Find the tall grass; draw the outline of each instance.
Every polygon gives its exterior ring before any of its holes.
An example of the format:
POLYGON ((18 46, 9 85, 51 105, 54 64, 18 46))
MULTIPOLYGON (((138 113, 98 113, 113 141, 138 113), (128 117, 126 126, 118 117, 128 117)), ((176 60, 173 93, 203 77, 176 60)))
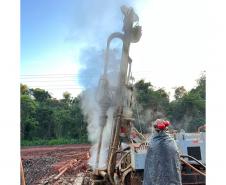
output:
POLYGON ((73 144, 87 144, 89 143, 87 139, 87 138, 71 139, 63 138, 59 138, 57 139, 48 139, 50 140, 45 139, 41 139, 25 140, 21 140, 21 146, 42 146, 44 145, 49 146, 56 145, 73 144))

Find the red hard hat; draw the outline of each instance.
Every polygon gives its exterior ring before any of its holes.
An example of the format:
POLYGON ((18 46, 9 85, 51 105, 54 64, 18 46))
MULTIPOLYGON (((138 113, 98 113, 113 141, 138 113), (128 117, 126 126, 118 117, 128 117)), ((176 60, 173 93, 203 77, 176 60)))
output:
POLYGON ((161 123, 164 121, 161 119, 157 119, 156 122, 156 124, 161 123))
POLYGON ((156 127, 161 130, 164 130, 166 126, 165 125, 164 123, 157 123, 156 127))
POLYGON ((163 123, 167 128, 171 123, 169 121, 164 121, 163 123))

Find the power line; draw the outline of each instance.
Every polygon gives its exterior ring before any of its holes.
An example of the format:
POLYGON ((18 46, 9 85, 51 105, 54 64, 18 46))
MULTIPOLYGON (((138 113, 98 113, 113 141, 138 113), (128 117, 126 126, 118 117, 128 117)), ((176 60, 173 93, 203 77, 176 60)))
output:
MULTIPOLYGON (((37 76, 52 75, 76 75, 73 73, 48 73, 50 74, 47 73, 45 74, 24 74, 20 76, 37 76)), ((137 71, 132 71, 135 72, 152 72, 149 70, 139 70, 137 71)))
MULTIPOLYGON (((88 76, 94 74, 97 74, 95 73, 89 72, 89 75, 87 74, 68 74, 70 73, 66 74, 30 74, 20 75, 20 76, 25 78, 28 77, 58 77, 56 76, 60 77, 63 76, 64 78, 64 76, 68 77, 81 76, 88 76)), ((133 71, 133 73, 141 73, 150 72, 152 71, 133 71)), ((100 75, 103 73, 99 74, 100 75)))
POLYGON ((84 90, 86 89, 83 88, 47 88, 44 90, 61 90, 66 89, 64 90, 71 89, 84 90))
POLYGON ((28 84, 27 86, 31 87, 34 86, 34 87, 37 86, 48 87, 53 86, 56 87, 54 86, 65 87, 81 87, 82 85, 81 86, 76 84, 54 84, 48 83, 50 84, 28 84))
POLYGON ((73 75, 73 76, 76 74, 71 74, 67 73, 69 74, 31 74, 19 75, 22 76, 55 76, 58 75, 56 76, 61 75, 73 75))
POLYGON ((33 81, 31 80, 30 80, 26 81, 28 80, 23 80, 23 82, 76 82, 79 80, 52 80, 46 81, 48 80, 42 81, 38 81, 34 80, 33 81))
POLYGON ((85 90, 85 88, 79 87, 52 87, 48 88, 36 87, 29 87, 29 89, 31 89, 35 88, 33 89, 37 88, 46 90, 50 90, 63 89, 61 90, 66 89, 74 89, 85 90))

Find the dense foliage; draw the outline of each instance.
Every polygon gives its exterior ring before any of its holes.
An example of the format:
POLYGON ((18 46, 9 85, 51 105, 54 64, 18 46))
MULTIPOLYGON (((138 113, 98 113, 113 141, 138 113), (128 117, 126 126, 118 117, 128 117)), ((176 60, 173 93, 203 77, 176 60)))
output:
POLYGON ((80 104, 81 102, 79 97, 72 98, 70 94, 66 91, 63 95, 64 98, 60 100, 51 97, 51 95, 46 91, 42 89, 30 89, 25 85, 21 84, 21 134, 22 144, 26 145, 30 145, 27 141, 39 141, 44 144, 45 143, 49 144, 49 142, 45 142, 50 140, 54 143, 59 144, 63 141, 67 143, 67 142, 71 141, 76 143, 87 142, 87 135, 86 128, 87 124, 84 120, 80 104))
POLYGON ((169 119, 172 123, 172 127, 178 130, 183 129, 188 132, 193 132, 197 131, 198 127, 205 124, 206 118, 205 120, 206 88, 206 78, 203 73, 197 81, 197 86, 192 89, 188 92, 183 86, 175 88, 174 98, 176 99, 170 102, 168 94, 166 93, 164 89, 159 89, 155 90, 151 83, 141 80, 135 84, 136 92, 136 96, 137 104, 135 113, 137 113, 137 123, 141 122, 140 126, 142 126, 144 130, 147 130, 148 124, 141 124, 144 123, 151 123, 158 118, 162 118, 169 119))
MULTIPOLYGON (((80 96, 73 98, 67 91, 63 95, 63 99, 58 100, 52 97, 47 91, 38 88, 34 89, 30 89, 25 85, 21 84, 21 133, 22 145, 48 144, 49 145, 54 144, 77 143, 88 142, 87 131, 86 129, 87 123, 82 113, 80 96)), ((168 93, 163 88, 155 89, 150 82, 146 82, 143 80, 138 81, 135 86, 136 103, 135 101, 134 111, 136 119, 135 124, 139 130, 143 132, 147 131, 151 123, 158 118, 165 118, 171 121, 174 129, 184 129, 185 131, 192 132, 196 131, 199 126, 205 124, 205 119, 206 79, 204 74, 197 81, 197 86, 187 92, 183 86, 175 88, 175 100, 171 101, 170 102, 168 93)))

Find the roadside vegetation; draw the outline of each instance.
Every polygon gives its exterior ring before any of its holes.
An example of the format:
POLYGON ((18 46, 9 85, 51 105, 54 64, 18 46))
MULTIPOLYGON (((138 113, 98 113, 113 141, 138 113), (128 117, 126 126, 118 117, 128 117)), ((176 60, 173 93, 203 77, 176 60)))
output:
POLYGON ((136 124, 138 128, 143 127, 139 129, 144 132, 148 130, 148 128, 152 122, 158 118, 164 118, 170 120, 172 124, 171 128, 175 129, 179 131, 182 129, 188 132, 196 132, 198 128, 202 125, 206 124, 206 77, 203 73, 200 78, 196 80, 196 85, 189 92, 182 86, 175 88, 174 96, 174 100, 170 101, 169 98, 169 94, 162 88, 157 89, 153 87, 151 83, 141 80, 135 84, 136 92, 136 96, 137 104, 135 113, 138 113, 136 124), (141 122, 138 126, 138 122, 141 122))
MULTIPOLYGON (((58 100, 52 97, 48 91, 39 88, 33 89, 24 84, 21 84, 21 146, 48 145, 75 144, 84 143, 88 143, 88 139, 86 127, 87 127, 87 123, 81 109, 81 100, 80 96, 72 98, 70 93, 66 92, 63 95, 63 99, 58 100)), ((203 73, 199 79, 198 79, 195 87, 188 92, 183 86, 175 88, 175 93, 173 102, 169 100, 169 94, 162 88, 154 88, 151 83, 143 80, 138 81, 135 85, 136 100, 136 104, 134 111, 136 119, 135 124, 138 129, 143 132, 147 132, 149 124, 157 118, 162 117, 168 119, 172 122, 173 128, 178 130, 183 129, 188 132, 193 132, 197 131, 198 127, 205 124, 206 77, 203 73)))
POLYGON ((87 140, 75 139, 67 139, 63 138, 51 139, 42 139, 36 138, 38 139, 26 140, 22 140, 21 142, 21 146, 39 146, 43 145, 44 146, 59 145, 72 144, 76 144, 87 143, 87 140))
POLYGON ((48 91, 46 91, 43 89, 30 89, 25 85, 21 83, 21 145, 43 145, 66 144, 88 143, 86 128, 87 124, 84 119, 81 109, 81 104, 80 97, 73 98, 67 91, 63 95, 63 99, 59 100, 52 98, 48 91))

